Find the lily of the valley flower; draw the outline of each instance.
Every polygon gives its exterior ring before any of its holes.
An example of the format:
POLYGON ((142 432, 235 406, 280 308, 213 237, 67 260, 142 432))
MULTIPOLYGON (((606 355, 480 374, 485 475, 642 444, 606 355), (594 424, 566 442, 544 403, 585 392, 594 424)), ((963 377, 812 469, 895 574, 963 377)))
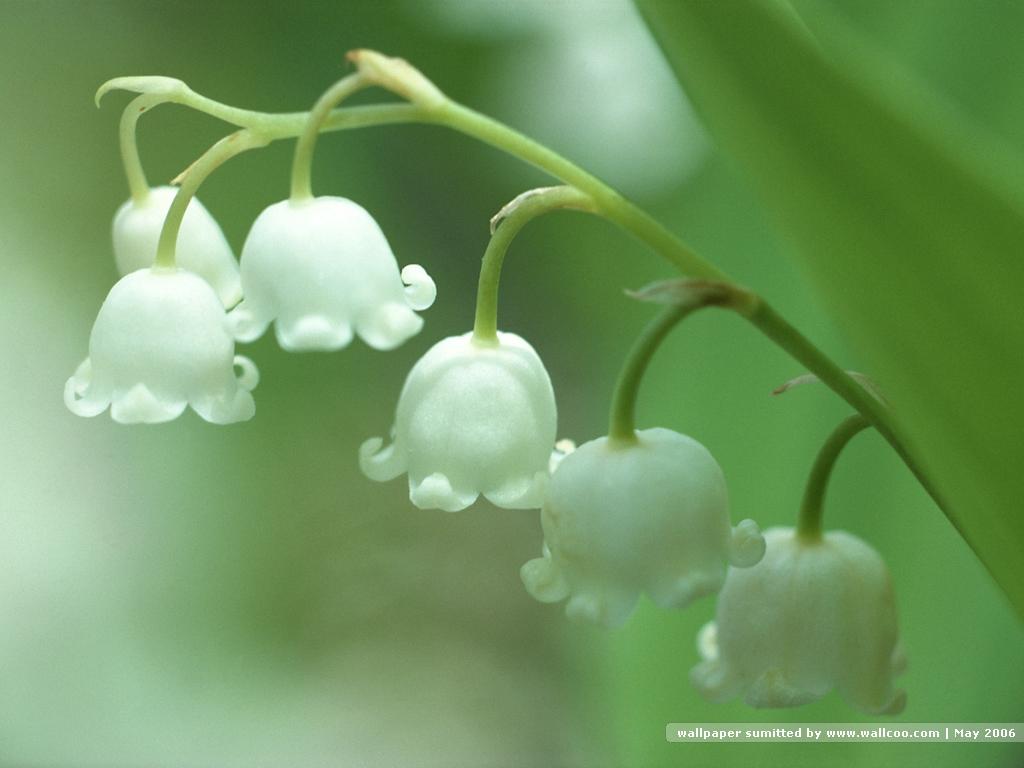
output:
POLYGON ((244 244, 241 259, 241 279, 245 297, 230 315, 236 338, 245 342, 256 340, 273 321, 280 346, 289 350, 335 350, 349 345, 355 332, 370 346, 379 349, 394 349, 421 329, 424 321, 413 311, 429 308, 436 295, 435 284, 420 265, 409 265, 399 274, 397 262, 383 233, 367 211, 352 201, 337 197, 322 197, 305 200, 287 200, 268 207, 258 216, 244 244))
POLYGON ((516 334, 498 332, 497 343, 479 343, 471 333, 438 341, 415 365, 408 376, 398 402, 392 444, 384 448, 382 438, 370 438, 360 447, 360 467, 372 479, 385 482, 407 471, 411 501, 420 508, 456 511, 469 507, 481 494, 497 506, 508 508, 539 508, 556 434, 556 407, 550 379, 534 348, 516 334))
POLYGON ((888 570, 878 553, 859 538, 842 531, 827 532, 817 540, 801 539, 792 528, 774 528, 764 532, 768 550, 759 565, 745 570, 731 569, 718 600, 716 620, 702 629, 697 644, 704 661, 691 671, 691 680, 708 699, 719 702, 741 694, 752 707, 791 707, 817 700, 834 688, 858 708, 873 714, 897 714, 905 707, 905 692, 893 689, 893 678, 903 670, 906 661, 899 646, 895 604, 888 570))
POLYGON ((188 404, 206 421, 222 424, 248 420, 256 409, 250 392, 259 378, 254 364, 245 357, 234 355, 234 344, 223 307, 209 284, 191 272, 180 269, 151 268, 132 272, 114 285, 100 309, 90 337, 89 355, 65 385, 65 404, 75 415, 94 417, 110 407, 113 420, 123 423, 161 423, 178 417, 188 404))
MULTIPOLYGON (((176 256, 178 266, 199 275, 213 287, 224 306, 230 308, 241 299, 242 291, 238 265, 230 246, 217 222, 197 198, 192 198, 186 210, 177 239, 176 256)), ((122 276, 153 265, 161 229, 177 191, 175 187, 161 186, 150 190, 145 199, 139 202, 130 199, 118 209, 113 222, 113 246, 117 268, 122 276)))
POLYGON ((545 540, 543 557, 525 563, 520 574, 530 595, 545 603, 568 599, 566 614, 610 627, 620 626, 629 617, 641 592, 647 592, 661 608, 682 608, 695 599, 719 590, 725 580, 726 560, 739 567, 753 566, 765 551, 758 525, 746 519, 733 529, 730 525, 727 490, 722 470, 706 448, 693 439, 670 430, 658 428, 638 431, 636 443, 618 443, 603 437, 584 444, 562 458, 550 480, 541 514, 545 540))

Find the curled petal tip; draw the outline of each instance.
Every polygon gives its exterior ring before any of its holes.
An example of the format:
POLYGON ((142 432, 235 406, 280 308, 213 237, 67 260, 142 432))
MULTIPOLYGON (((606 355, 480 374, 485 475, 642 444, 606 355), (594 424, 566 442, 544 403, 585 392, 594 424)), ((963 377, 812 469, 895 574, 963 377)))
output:
POLYGON ((259 373, 257 368, 253 362, 247 357, 240 355, 236 355, 233 360, 233 364, 236 370, 236 377, 239 385, 247 390, 252 390, 259 384, 259 373))
POLYGON ((92 371, 91 358, 86 358, 76 369, 73 375, 69 379, 66 385, 66 391, 82 397, 92 379, 92 371))
POLYGON ((67 380, 64 390, 64 401, 67 408, 76 415, 84 417, 94 417, 103 412, 110 405, 109 398, 89 397, 87 393, 91 377, 91 364, 88 357, 78 368, 73 376, 67 380))
POLYGON ((416 264, 411 264, 404 267, 401 272, 401 278, 405 286, 404 291, 407 303, 412 310, 422 311, 433 305, 437 294, 436 284, 423 267, 416 264))
POLYGON ((258 319, 248 306, 244 299, 227 314, 228 329, 237 341, 247 343, 254 342, 264 334, 269 326, 269 322, 258 319))
POLYGON ((528 593, 536 600, 546 603, 558 602, 566 598, 570 593, 570 589, 561 572, 549 557, 541 557, 529 561, 520 568, 520 575, 523 583, 528 593))
POLYGON ((359 449, 359 465, 362 472, 370 479, 381 482, 393 479, 405 471, 405 463, 404 458, 396 449, 394 443, 383 449, 384 440, 379 437, 374 437, 363 442, 359 449))
POLYGON ((756 522, 749 519, 745 519, 732 529, 729 551, 729 560, 732 565, 739 568, 749 568, 760 562, 766 552, 766 544, 763 536, 756 522))

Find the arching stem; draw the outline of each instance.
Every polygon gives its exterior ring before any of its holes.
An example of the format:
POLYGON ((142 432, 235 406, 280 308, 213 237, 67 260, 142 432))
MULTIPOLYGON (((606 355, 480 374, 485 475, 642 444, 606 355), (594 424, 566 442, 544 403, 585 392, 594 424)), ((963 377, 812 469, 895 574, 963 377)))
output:
POLYGON ((156 267, 173 268, 175 265, 175 248, 178 235, 187 207, 202 183, 214 170, 231 158, 245 151, 266 145, 270 141, 264 136, 249 130, 240 130, 223 138, 212 146, 191 166, 179 177, 181 185, 169 209, 160 234, 155 262, 156 267))
POLYGON ((870 426, 868 420, 858 413, 845 419, 830 435, 818 453, 809 475, 800 509, 796 534, 803 540, 810 543, 820 541, 822 536, 822 523, 824 500, 829 480, 839 455, 851 439, 860 432, 870 426))
POLYGON ((148 196, 150 189, 141 161, 137 145, 136 131, 138 118, 150 107, 160 102, 149 95, 143 94, 132 100, 123 111, 119 125, 119 142, 122 161, 132 200, 136 203, 143 203, 148 196))
POLYGON ((624 362, 615 386, 609 417, 608 437, 610 446, 636 444, 636 408, 640 384, 654 354, 676 324, 703 307, 717 306, 731 309, 745 315, 756 303, 756 298, 749 292, 727 283, 704 281, 673 281, 670 287, 674 292, 671 296, 661 297, 637 296, 658 301, 668 300, 669 306, 647 325, 635 342, 624 362))
POLYGON ((370 85, 360 73, 354 73, 340 80, 323 93, 310 112, 304 128, 296 144, 292 169, 290 197, 292 201, 308 200, 313 197, 311 181, 313 153, 316 141, 327 117, 335 106, 354 93, 370 85))
POLYGON ((545 213, 560 209, 572 209, 591 213, 595 212, 593 201, 588 195, 572 187, 563 186, 534 189, 520 195, 500 210, 491 220, 492 235, 483 257, 479 279, 473 337, 474 341, 480 344, 493 344, 497 342, 497 315, 499 283, 505 255, 513 239, 528 222, 545 213))

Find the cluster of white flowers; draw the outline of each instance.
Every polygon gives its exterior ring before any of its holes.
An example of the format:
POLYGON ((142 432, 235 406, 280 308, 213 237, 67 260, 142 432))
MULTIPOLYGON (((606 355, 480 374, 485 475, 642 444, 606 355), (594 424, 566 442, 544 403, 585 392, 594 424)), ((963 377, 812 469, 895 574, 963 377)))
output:
POLYGON ((704 661, 692 672, 693 683, 707 698, 718 702, 743 692, 751 707, 786 707, 808 703, 837 687, 850 702, 870 713, 898 714, 906 697, 892 688, 892 679, 902 671, 903 655, 898 645, 894 601, 886 567, 875 550, 850 534, 835 531, 816 541, 801 539, 792 530, 772 529, 763 536, 752 519, 731 527, 725 475, 706 448, 690 437, 662 428, 638 431, 631 442, 602 437, 575 448, 566 441, 555 443, 556 411, 550 379, 534 349, 517 335, 499 332, 497 343, 482 343, 469 334, 440 341, 412 368, 400 395, 390 446, 378 437, 365 441, 359 452, 361 469, 373 480, 385 481, 407 472, 411 501, 419 508, 458 511, 470 506, 482 494, 497 507, 540 508, 544 539, 542 556, 523 565, 520 575, 528 592, 541 603, 566 600, 566 615, 608 627, 619 627, 629 618, 642 592, 661 608, 680 610, 699 597, 719 593, 718 619, 702 631, 699 644, 704 661))
MULTIPOLYGON (((691 672, 694 685, 715 702, 741 694, 754 707, 794 706, 817 699, 835 687, 860 708, 873 713, 900 712, 906 699, 891 683, 903 666, 887 568, 874 550, 852 535, 833 531, 819 541, 804 541, 790 529, 771 529, 763 536, 752 519, 731 526, 725 476, 707 449, 689 436, 658 428, 639 431, 630 442, 601 436, 578 447, 556 442, 556 404, 550 378, 534 347, 516 334, 499 332, 493 341, 466 334, 440 340, 413 367, 400 394, 389 446, 379 437, 364 441, 358 459, 365 475, 381 482, 407 473, 410 501, 421 509, 463 510, 483 495, 497 507, 540 510, 544 537, 542 556, 523 565, 520 575, 528 592, 542 603, 567 600, 566 615, 608 627, 622 626, 644 592, 661 608, 680 610, 699 597, 719 593, 717 619, 702 631, 697 645, 704 660, 691 672)), ((80 416, 94 416, 106 410, 120 423, 159 423, 178 417, 188 404, 205 420, 223 425, 252 418, 258 373, 250 360, 234 353, 235 342, 255 341, 274 323, 279 344, 287 350, 336 350, 349 344, 356 333, 374 349, 393 349, 422 329, 422 319, 414 312, 431 306, 437 291, 423 268, 412 264, 401 271, 379 226, 361 206, 344 198, 326 197, 273 204, 257 218, 244 244, 239 268, 217 223, 197 200, 190 202, 178 240, 179 268, 150 267, 174 189, 163 187, 119 209, 113 224, 114 251, 122 276, 103 303, 91 334, 88 356, 65 385, 66 406, 80 416)))
MULTIPOLYGON (((691 679, 704 696, 716 701, 742 694, 752 707, 794 706, 818 699, 834 687, 868 713, 896 713, 906 700, 891 684, 903 667, 889 575, 878 553, 844 531, 810 537, 783 528, 762 532, 749 518, 732 526, 725 476, 707 448, 688 436, 663 428, 636 431, 631 425, 579 446, 556 441, 557 415, 553 386, 541 358, 528 342, 513 333, 475 331, 436 342, 411 369, 399 396, 389 445, 376 436, 359 447, 359 467, 372 480, 385 481, 407 474, 410 501, 420 509, 464 510, 482 496, 500 508, 541 510, 542 555, 523 564, 520 575, 528 593, 541 602, 566 601, 567 616, 614 628, 626 622, 643 593, 663 609, 682 609, 698 598, 718 593, 717 618, 699 634, 700 662, 691 679)), ((373 349, 393 349, 420 331, 424 323, 417 313, 433 304, 437 287, 420 265, 400 269, 383 233, 367 211, 347 198, 300 196, 270 206, 257 216, 237 262, 215 218, 194 198, 185 210, 176 242, 176 267, 162 267, 155 255, 176 191, 161 186, 124 204, 114 218, 112 243, 121 277, 103 303, 89 338, 89 355, 65 385, 65 403, 74 414, 93 417, 107 410, 120 423, 158 423, 175 419, 189 406, 208 422, 228 424, 252 418, 258 373, 251 360, 235 354, 235 342, 253 342, 274 325, 278 342, 286 351, 339 350, 357 335, 373 349)))
POLYGON ((117 212, 113 225, 114 254, 121 277, 104 301, 90 336, 89 355, 65 385, 65 403, 76 415, 95 416, 110 407, 112 417, 120 423, 158 423, 177 418, 188 404, 205 420, 222 425, 249 419, 256 413, 251 391, 259 377, 251 360, 234 354, 235 342, 254 342, 275 320, 278 342, 287 350, 335 350, 350 344, 354 332, 375 349, 393 349, 422 329, 422 320, 414 311, 429 308, 437 293, 433 282, 422 267, 411 264, 401 271, 381 230, 368 212, 350 200, 332 197, 282 202, 269 207, 257 218, 245 242, 239 265, 216 221, 196 198, 189 202, 178 233, 175 268, 153 267, 161 229, 177 190, 171 187, 152 188, 143 200, 126 202, 117 212))

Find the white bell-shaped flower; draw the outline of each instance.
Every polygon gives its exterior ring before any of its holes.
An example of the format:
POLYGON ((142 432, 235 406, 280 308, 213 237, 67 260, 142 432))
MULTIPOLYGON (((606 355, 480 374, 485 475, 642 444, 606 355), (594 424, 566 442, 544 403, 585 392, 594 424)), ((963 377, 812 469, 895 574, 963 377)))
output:
POLYGON ((250 391, 259 379, 252 361, 234 354, 234 345, 223 306, 209 284, 188 270, 153 268, 140 270, 123 277, 114 285, 101 307, 91 333, 88 356, 65 385, 65 403, 72 412, 81 416, 96 416, 110 406, 112 418, 121 423, 161 423, 178 417, 188 404, 206 421, 223 424, 247 420, 254 415, 255 405, 250 391))
POLYGON ((525 563, 520 574, 530 595, 543 602, 555 602, 567 598, 566 614, 609 627, 621 626, 629 616, 643 591, 663 608, 682 608, 697 598, 718 591, 725 580, 726 560, 740 567, 751 567, 764 553, 764 543, 756 523, 746 519, 733 529, 730 524, 726 483, 719 465, 703 445, 687 436, 666 429, 656 428, 636 432, 636 443, 618 443, 603 437, 586 443, 562 458, 550 480, 541 513, 545 542, 543 557, 525 563))
MULTIPOLYGON (((179 267, 198 274, 213 287, 224 306, 230 308, 241 299, 242 291, 238 265, 230 246, 217 222, 197 198, 192 198, 185 212, 177 239, 176 260, 179 267)), ((118 209, 113 222, 113 246, 117 268, 122 276, 153 265, 156 255, 158 241, 167 213, 178 190, 174 187, 162 186, 150 190, 143 202, 128 200, 118 209)))
POLYGON ((752 707, 792 707, 815 701, 836 687, 849 702, 869 713, 897 714, 905 707, 905 692, 893 688, 893 678, 905 668, 905 658, 899 645, 895 604, 889 573, 879 553, 857 537, 842 531, 826 532, 820 540, 810 541, 798 537, 793 528, 772 528, 765 532, 767 551, 762 561, 750 570, 731 569, 718 599, 716 619, 701 630, 697 647, 704 660, 691 671, 691 680, 706 698, 720 702, 741 694, 752 707))
POLYGON ((392 444, 384 448, 382 438, 365 440, 359 452, 361 470, 372 479, 385 482, 407 471, 411 500, 418 508, 457 511, 469 506, 482 494, 496 506, 508 508, 535 508, 540 506, 556 435, 556 407, 550 379, 536 351, 516 334, 499 332, 497 344, 478 343, 471 333, 438 341, 415 365, 406 379, 397 407, 392 444))
POLYGON ((350 200, 337 197, 320 197, 307 200, 283 201, 266 208, 255 221, 242 249, 241 272, 244 299, 229 316, 237 339, 246 343, 260 337, 274 320, 278 342, 286 350, 337 350, 350 344, 355 331, 371 348, 392 350, 419 331, 424 322, 414 311, 429 308, 437 294, 435 284, 422 267, 410 264, 399 273, 397 262, 383 233, 368 211, 350 200))

